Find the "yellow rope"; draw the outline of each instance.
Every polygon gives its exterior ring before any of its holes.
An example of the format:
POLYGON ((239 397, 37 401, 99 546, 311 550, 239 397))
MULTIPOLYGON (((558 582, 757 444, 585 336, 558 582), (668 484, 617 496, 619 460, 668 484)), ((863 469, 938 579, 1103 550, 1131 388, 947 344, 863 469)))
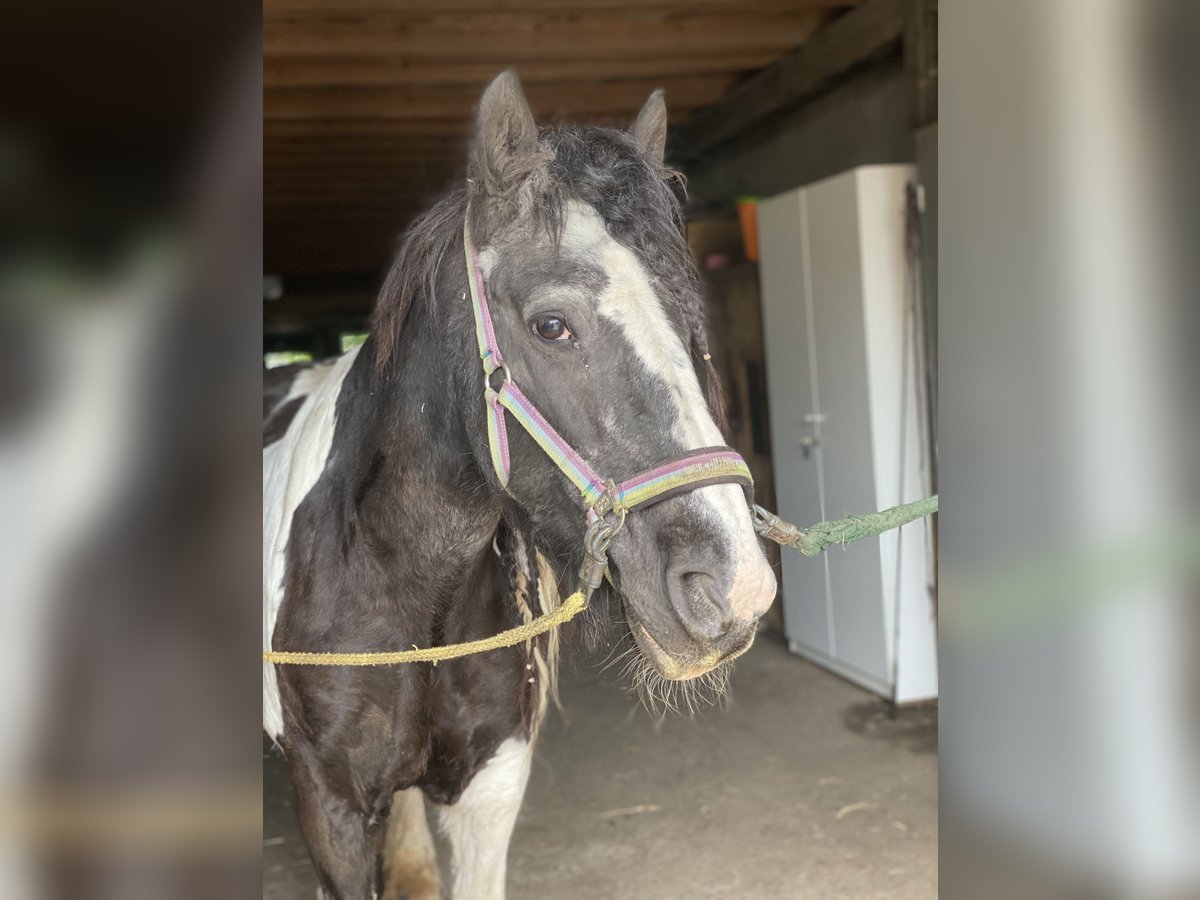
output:
POLYGON ((263 662, 290 665, 333 666, 372 666, 419 662, 438 662, 519 644, 559 626, 573 618, 586 608, 586 598, 581 590, 565 599, 559 607, 522 625, 483 639, 457 644, 400 651, 354 653, 263 651, 263 662))
MULTIPOLYGON (((400 651, 355 653, 264 651, 262 657, 265 662, 283 665, 337 666, 373 666, 420 662, 438 662, 520 644, 564 624, 587 608, 587 596, 580 590, 565 599, 559 607, 528 622, 485 639, 443 646, 400 651)), ((755 529, 763 536, 808 555, 816 555, 834 543, 843 544, 864 537, 876 535, 937 511, 939 498, 935 496, 865 516, 857 516, 800 529, 756 506, 755 529)), ((603 567, 607 558, 596 557, 595 561, 603 567)))

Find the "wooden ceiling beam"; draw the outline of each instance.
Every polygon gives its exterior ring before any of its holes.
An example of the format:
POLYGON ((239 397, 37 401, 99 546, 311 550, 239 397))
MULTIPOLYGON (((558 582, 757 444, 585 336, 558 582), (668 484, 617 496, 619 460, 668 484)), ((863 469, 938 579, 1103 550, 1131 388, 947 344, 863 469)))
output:
MULTIPOLYGON (((473 126, 473 104, 460 114, 439 118, 409 120, 401 119, 345 118, 314 120, 263 120, 264 141, 281 140, 314 141, 318 140, 383 138, 390 139, 407 136, 424 136, 435 135, 456 136, 465 141, 469 140, 473 126)), ((589 113, 578 119, 575 123, 613 127, 628 127, 632 118, 629 113, 589 113)))
POLYGON ((435 150, 442 151, 448 148, 467 147, 466 139, 452 135, 418 135, 386 135, 362 137, 335 135, 327 137, 316 135, 286 137, 268 136, 264 143, 264 155, 285 157, 321 154, 351 154, 358 153, 379 154, 395 152, 435 150))
POLYGON ((264 271, 288 274, 340 274, 350 272, 382 272, 390 261, 390 254, 381 255, 378 246, 367 246, 340 249, 336 252, 325 252, 321 250, 303 251, 282 251, 264 255, 264 271))
POLYGON ((354 166, 360 163, 365 167, 394 162, 401 165, 405 160, 433 158, 442 159, 446 165, 453 165, 466 161, 466 145, 449 145, 443 148, 407 148, 391 146, 381 147, 364 144, 357 155, 352 149, 325 151, 319 148, 304 147, 287 154, 280 154, 268 157, 264 153, 264 170, 296 168, 309 164, 322 169, 354 166))
POLYGON ((326 216, 343 209, 347 211, 345 218, 349 220, 352 212, 356 214, 378 210, 380 215, 401 207, 411 207, 422 208, 431 204, 442 191, 435 189, 426 194, 394 189, 380 189, 373 193, 364 189, 351 192, 350 188, 343 188, 340 192, 326 189, 299 190, 286 194, 280 193, 264 198, 264 206, 279 211, 315 210, 326 216))
POLYGON ((265 159, 263 168, 265 172, 298 171, 402 171, 407 164, 436 164, 441 168, 452 167, 466 159, 465 149, 457 146, 414 148, 391 147, 383 148, 362 148, 357 152, 350 150, 332 152, 316 150, 275 154, 265 159))
POLYGON ((360 145, 343 145, 326 148, 318 146, 297 146, 264 155, 264 169, 270 169, 276 166, 303 166, 307 164, 315 164, 321 166, 354 166, 358 164, 367 165, 392 161, 401 163, 406 160, 436 159, 447 162, 460 157, 465 158, 466 144, 452 143, 430 146, 381 145, 365 143, 360 145))
MULTIPOLYGON (((311 87, 389 87, 419 85, 465 85, 477 90, 505 68, 501 62, 470 62, 450 63, 434 61, 417 62, 410 59, 372 59, 314 56, 310 57, 285 57, 264 60, 264 81, 266 88, 311 87)), ((618 60, 590 59, 531 60, 519 64, 517 71, 524 85, 612 79, 648 79, 758 71, 778 57, 778 52, 770 50, 747 50, 739 53, 657 57, 618 60)))
POLYGON ((276 156, 263 166, 264 173, 275 175, 298 175, 328 173, 372 173, 376 175, 392 172, 403 174, 411 166, 434 167, 446 171, 463 168, 466 158, 465 152, 431 151, 415 152, 392 152, 376 154, 365 153, 356 157, 341 155, 319 155, 299 157, 276 156))
POLYGON ((809 40, 766 69, 734 88, 719 103, 699 113, 684 127, 677 130, 678 145, 686 150, 707 150, 733 139, 755 126, 819 93, 854 68, 900 43, 906 26, 905 5, 911 0, 867 0, 859 7, 832 22, 809 40))
POLYGON ((394 206, 390 208, 356 209, 342 208, 335 214, 317 208, 279 207, 270 208, 266 214, 268 223, 281 226, 282 230, 272 236, 271 241, 278 242, 282 239, 288 242, 304 239, 303 231, 312 230, 312 226, 323 224, 334 226, 350 235, 366 232, 377 233, 387 232, 398 234, 410 217, 422 211, 424 206, 414 204, 394 206))
POLYGON ((295 180, 290 182, 282 181, 268 184, 263 195, 264 203, 268 205, 286 201, 293 197, 312 199, 317 198, 328 204, 352 202, 373 203, 407 197, 418 199, 431 198, 450 186, 456 179, 452 173, 447 173, 444 177, 429 177, 427 187, 417 189, 402 181, 377 178, 357 180, 325 180, 313 178, 295 180))
POLYGON ((702 11, 751 13, 794 9, 834 10, 852 7, 862 0, 350 0, 344 3, 333 0, 263 0, 264 19, 307 17, 331 18, 372 16, 381 14, 422 16, 449 13, 525 13, 532 12, 587 13, 603 11, 636 11, 659 10, 682 12, 702 11))
MULTIPOLYGON (((360 118, 365 119, 441 119, 451 110, 460 109, 464 118, 469 118, 478 98, 478 90, 457 88, 373 88, 360 90, 342 89, 265 89, 264 94, 264 119, 268 121, 360 118)), ((627 111, 631 121, 650 93, 644 81, 623 81, 565 85, 555 84, 529 85, 525 93, 536 115, 543 121, 560 116, 574 117, 586 113, 618 113, 627 111)), ((708 104, 722 96, 736 80, 736 74, 715 75, 658 80, 657 85, 665 89, 669 109, 681 111, 708 104)))
POLYGON ((264 33, 263 49, 266 60, 294 56, 381 57, 391 59, 406 57, 416 64, 426 61, 470 61, 495 63, 498 69, 528 61, 596 59, 601 60, 637 59, 652 55, 673 57, 772 50, 783 52, 804 42, 829 16, 828 10, 795 9, 784 12, 748 13, 671 13, 638 11, 624 14, 515 14, 493 13, 468 16, 439 14, 426 17, 373 15, 359 19, 331 19, 315 23, 285 18, 271 23, 264 33))
POLYGON ((414 194, 425 196, 454 180, 457 173, 454 169, 428 167, 422 170, 410 169, 406 175, 404 170, 372 170, 364 172, 335 171, 305 173, 298 175, 291 173, 273 173, 265 179, 264 198, 270 200, 280 195, 306 191, 325 191, 331 194, 341 190, 352 192, 373 186, 381 194, 395 191, 402 187, 410 187, 414 182, 425 185, 414 194))
MULTIPOLYGON (((672 121, 680 122, 693 110, 717 105, 746 74, 763 70, 858 0, 280 0, 264 0, 264 260, 268 270, 285 273, 376 272, 387 265, 403 229, 462 173, 480 91, 503 67, 516 67, 539 121, 627 127, 653 88, 665 87, 672 121)), ((909 0, 866 0, 867 4, 909 0)))

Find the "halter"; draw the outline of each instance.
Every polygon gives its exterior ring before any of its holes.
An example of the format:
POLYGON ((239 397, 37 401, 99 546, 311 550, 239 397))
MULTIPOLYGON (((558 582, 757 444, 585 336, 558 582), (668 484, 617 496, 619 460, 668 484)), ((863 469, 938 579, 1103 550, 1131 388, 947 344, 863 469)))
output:
MULTIPOLYGON (((751 474, 743 458, 729 447, 710 447, 693 450, 620 483, 600 476, 545 418, 514 381, 498 346, 477 253, 472 241, 468 216, 464 223, 464 249, 478 345, 483 369, 483 393, 487 414, 489 447, 493 466, 501 486, 507 489, 511 468, 505 411, 511 414, 578 490, 589 525, 588 556, 596 548, 601 559, 609 541, 620 530, 628 511, 662 502, 670 497, 708 485, 723 483, 738 483, 749 494, 754 486, 751 474), (498 388, 493 385, 497 371, 503 375, 498 388), (616 521, 605 519, 611 512, 616 521)), ((594 572, 586 581, 599 579, 594 572)))

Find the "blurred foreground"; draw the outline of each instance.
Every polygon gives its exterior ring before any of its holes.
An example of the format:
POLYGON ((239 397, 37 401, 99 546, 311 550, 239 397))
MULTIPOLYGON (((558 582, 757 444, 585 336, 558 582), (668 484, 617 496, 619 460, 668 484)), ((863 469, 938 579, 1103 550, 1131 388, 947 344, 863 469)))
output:
POLYGON ((0 476, 7 514, 0 528, 0 748, 0 891, 6 897, 253 897, 259 895, 258 581, 261 175, 261 88, 257 9, 171 4, 64 8, 47 4, 5 10, 3 102, 0 119, 0 476))
POLYGON ((948 897, 1175 897, 1200 892, 1200 799, 1197 767, 1200 521, 1197 517, 1198 363, 1197 179, 1198 5, 1105 0, 969 2, 943 4, 941 21, 940 192, 941 627, 942 895, 948 897))

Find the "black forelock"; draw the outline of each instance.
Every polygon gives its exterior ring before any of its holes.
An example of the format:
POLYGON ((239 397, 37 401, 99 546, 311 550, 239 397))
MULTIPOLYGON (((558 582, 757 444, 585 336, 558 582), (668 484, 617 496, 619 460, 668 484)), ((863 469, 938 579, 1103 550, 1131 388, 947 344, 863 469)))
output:
POLYGON ((575 199, 594 207, 601 216, 613 237, 635 250, 649 251, 657 246, 661 253, 663 236, 679 237, 683 234, 684 220, 680 198, 673 188, 681 185, 681 175, 655 167, 644 155, 626 132, 613 129, 564 126, 545 130, 541 138, 554 153, 548 164, 551 190, 559 196, 546 198, 562 207, 566 200, 575 199))

